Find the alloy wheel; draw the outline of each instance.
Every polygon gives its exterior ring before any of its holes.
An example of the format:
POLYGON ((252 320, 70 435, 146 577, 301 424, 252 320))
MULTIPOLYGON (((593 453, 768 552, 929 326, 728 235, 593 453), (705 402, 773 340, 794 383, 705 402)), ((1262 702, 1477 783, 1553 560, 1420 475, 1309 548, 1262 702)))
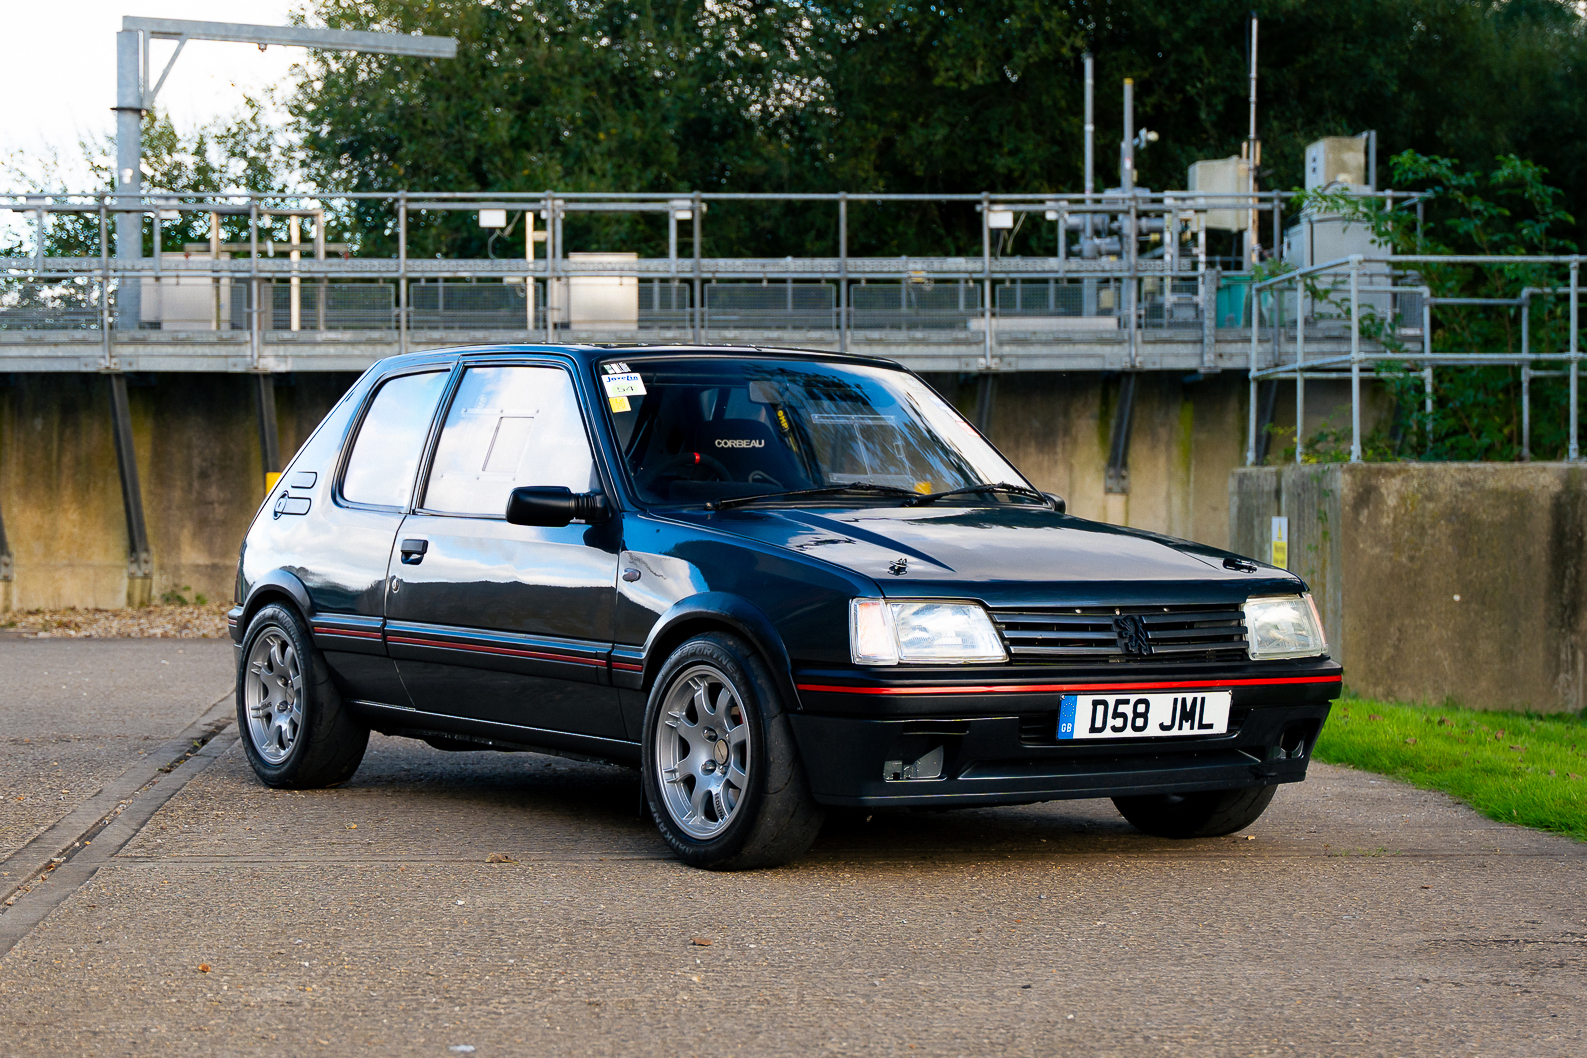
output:
POLYGON ((671 820, 693 839, 709 840, 719 835, 733 819, 747 793, 751 755, 750 728, 744 706, 728 678, 712 664, 695 664, 678 676, 667 693, 656 737, 654 764, 663 801, 671 820))
POLYGON ((248 676, 246 682, 246 703, 250 738, 259 755, 270 765, 279 765, 287 759, 301 734, 303 721, 303 677, 301 659, 288 638, 278 629, 268 628, 256 639, 248 660, 248 676))

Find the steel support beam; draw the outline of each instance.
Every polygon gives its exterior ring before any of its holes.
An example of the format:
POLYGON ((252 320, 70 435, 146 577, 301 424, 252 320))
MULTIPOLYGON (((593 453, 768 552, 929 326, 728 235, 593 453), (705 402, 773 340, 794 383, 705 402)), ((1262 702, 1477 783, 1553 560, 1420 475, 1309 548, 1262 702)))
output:
POLYGON ((456 58, 457 42, 454 38, 379 32, 337 30, 299 26, 277 26, 124 16, 123 31, 146 32, 152 37, 170 39, 198 39, 311 48, 325 50, 407 55, 434 58, 456 58))
POLYGON ((1270 427, 1274 420, 1278 390, 1278 382, 1275 378, 1260 383, 1258 403, 1259 407, 1255 458, 1256 465, 1264 465, 1268 454, 1271 436, 1270 427))
MULTIPOLYGON (((141 123, 144 103, 139 34, 135 31, 125 30, 117 33, 116 172, 114 176, 115 206, 131 208, 141 205, 141 123)), ((143 257, 142 212, 126 211, 114 213, 115 257, 118 262, 134 262, 143 257)), ((136 330, 141 323, 141 282, 124 276, 119 280, 115 300, 116 307, 115 324, 118 330, 136 330)))
POLYGON ((982 434, 990 436, 995 408, 996 390, 996 376, 988 372, 978 376, 975 424, 982 434))
POLYGON ((14 559, 6 532, 3 514, 3 509, 0 509, 0 610, 8 609, 11 601, 7 596, 9 585, 14 580, 14 559))
POLYGON ((152 564, 133 437, 125 374, 110 373, 112 425, 125 513, 129 551, 127 604, 134 607, 148 605, 152 598, 152 564))
POLYGON ((1129 490, 1128 455, 1137 378, 1138 374, 1132 370, 1122 374, 1118 403, 1115 409, 1110 429, 1109 454, 1105 474, 1105 493, 1126 494, 1129 490))
POLYGON ((267 373, 255 374, 255 405, 261 448, 262 469, 266 494, 272 489, 282 470, 276 410, 274 377, 267 373))

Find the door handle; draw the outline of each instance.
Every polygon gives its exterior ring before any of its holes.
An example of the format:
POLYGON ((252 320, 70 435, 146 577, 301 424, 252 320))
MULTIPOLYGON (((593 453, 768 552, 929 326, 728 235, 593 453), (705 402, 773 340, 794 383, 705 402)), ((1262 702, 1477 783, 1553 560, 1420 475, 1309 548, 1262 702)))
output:
POLYGON ((428 546, 427 540, 421 539, 403 539, 400 544, 401 562, 405 564, 415 565, 420 563, 427 552, 428 546))

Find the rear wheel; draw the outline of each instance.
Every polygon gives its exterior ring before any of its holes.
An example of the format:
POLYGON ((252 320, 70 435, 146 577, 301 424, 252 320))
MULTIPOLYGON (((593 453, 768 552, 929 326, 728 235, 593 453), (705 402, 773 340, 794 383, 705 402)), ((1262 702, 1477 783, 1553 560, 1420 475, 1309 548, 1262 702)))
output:
POLYGON ((645 714, 642 779, 649 811, 666 841, 684 862, 703 868, 734 870, 778 866, 805 853, 819 831, 824 813, 811 796, 780 695, 764 661, 741 638, 714 632, 687 641, 671 655, 656 679, 645 714))
POLYGON ((353 777, 367 746, 369 729, 351 716, 331 679, 329 671, 295 613, 281 604, 263 606, 248 625, 237 680, 237 717, 245 752, 257 776, 269 786, 307 788, 334 786, 353 777))
POLYGON ((1123 816, 1136 828, 1154 836, 1184 839, 1227 835, 1248 826, 1261 816, 1273 799, 1277 785, 1193 793, 1113 798, 1114 803, 1123 816))

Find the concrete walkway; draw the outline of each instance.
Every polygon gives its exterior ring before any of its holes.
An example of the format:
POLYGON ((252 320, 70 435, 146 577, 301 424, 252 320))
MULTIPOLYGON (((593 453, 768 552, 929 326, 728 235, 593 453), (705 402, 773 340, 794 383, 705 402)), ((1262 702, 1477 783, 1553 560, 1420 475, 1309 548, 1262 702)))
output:
MULTIPOLYGON (((279 793, 257 784, 227 730, 127 802, 123 820, 165 783, 167 800, 143 821, 80 851, 0 917, 0 939, 17 912, 51 903, 0 960, 0 1055, 621 1054, 1579 1055, 1587 1052, 1587 849, 1572 842, 1485 821, 1441 796, 1320 764, 1305 785, 1283 789, 1265 818, 1237 837, 1177 844, 1135 834, 1106 802, 1069 802, 995 811, 834 817, 811 856, 782 870, 721 876, 679 866, 637 812, 633 773, 534 755, 449 754, 377 735, 355 781, 331 792, 279 793)), ((97 689, 87 710, 70 682, 46 710, 63 736, 90 738, 109 708, 97 689)), ((116 685, 146 688, 163 676, 158 648, 129 642, 102 656, 118 666, 116 685)), ((14 707, 0 700, 1 767, 11 783, 14 707)), ((196 680, 177 727, 205 713, 214 681, 196 680)), ((92 671, 101 659, 88 649, 77 667, 92 671)), ((229 655, 213 656, 224 684, 229 655)))

